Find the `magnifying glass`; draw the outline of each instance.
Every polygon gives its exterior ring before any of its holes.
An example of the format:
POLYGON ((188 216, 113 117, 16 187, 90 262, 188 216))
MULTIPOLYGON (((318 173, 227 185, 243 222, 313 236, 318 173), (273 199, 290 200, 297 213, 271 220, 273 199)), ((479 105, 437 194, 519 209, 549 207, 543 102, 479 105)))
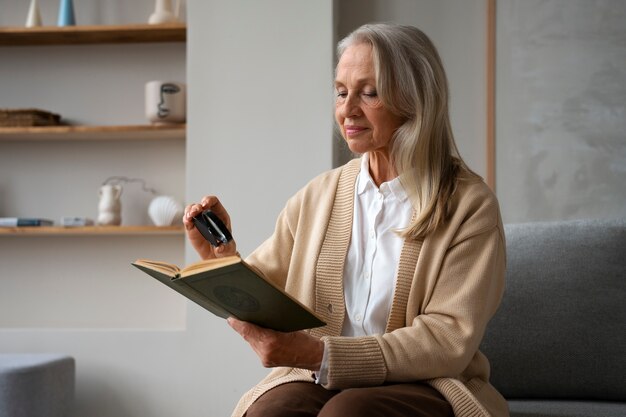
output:
POLYGON ((232 240, 232 236, 223 222, 210 210, 206 210, 197 215, 192 219, 195 226, 201 234, 211 245, 216 247, 222 244, 226 244, 232 240))

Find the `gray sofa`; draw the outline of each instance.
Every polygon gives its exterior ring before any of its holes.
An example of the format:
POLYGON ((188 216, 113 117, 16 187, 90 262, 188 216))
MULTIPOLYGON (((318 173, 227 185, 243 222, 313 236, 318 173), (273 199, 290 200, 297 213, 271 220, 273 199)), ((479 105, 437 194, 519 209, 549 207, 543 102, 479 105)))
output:
POLYGON ((501 307, 489 325, 481 349, 491 362, 491 381, 508 400, 512 417, 626 417, 626 219, 613 221, 570 221, 506 225, 507 253, 507 284, 501 307))
POLYGON ((72 357, 62 354, 30 353, 17 353, 13 354, 0 354, 0 417, 69 417, 72 413, 75 384, 75 361, 72 357))

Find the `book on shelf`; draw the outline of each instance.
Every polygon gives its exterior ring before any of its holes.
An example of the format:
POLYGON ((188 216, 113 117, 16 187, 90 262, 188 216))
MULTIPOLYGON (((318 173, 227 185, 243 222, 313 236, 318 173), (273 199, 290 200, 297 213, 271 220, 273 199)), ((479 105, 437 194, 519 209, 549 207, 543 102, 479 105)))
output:
POLYGON ((0 109, 0 127, 24 127, 47 126, 56 126, 61 124, 61 115, 44 110, 35 108, 8 108, 6 109, 0 109))
POLYGON ((28 227, 49 226, 53 226, 54 222, 51 220, 43 218, 33 218, 11 217, 0 217, 0 227, 28 227))
POLYGON ((326 324, 314 312, 264 277, 260 271, 245 262, 237 255, 197 262, 181 269, 177 266, 166 262, 139 259, 131 264, 217 316, 224 318, 232 316, 240 320, 250 322, 266 328, 287 332, 322 326, 326 324))

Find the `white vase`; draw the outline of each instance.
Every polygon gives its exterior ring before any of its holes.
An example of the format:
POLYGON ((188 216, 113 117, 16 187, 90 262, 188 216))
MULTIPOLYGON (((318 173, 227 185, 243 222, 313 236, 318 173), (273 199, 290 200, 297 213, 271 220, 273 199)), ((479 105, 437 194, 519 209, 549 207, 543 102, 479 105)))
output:
POLYGON ((122 185, 103 185, 99 190, 98 218, 97 221, 98 225, 121 225, 121 202, 120 198, 122 193, 122 185))
POLYGON ((38 2, 38 0, 31 0, 28 13, 27 18, 25 25, 27 27, 33 27, 42 26, 42 22, 38 2))
POLYGON ((154 12, 150 15, 148 23, 151 24, 156 24, 171 23, 178 22, 178 19, 172 8, 172 4, 171 0, 156 0, 155 8, 154 12))

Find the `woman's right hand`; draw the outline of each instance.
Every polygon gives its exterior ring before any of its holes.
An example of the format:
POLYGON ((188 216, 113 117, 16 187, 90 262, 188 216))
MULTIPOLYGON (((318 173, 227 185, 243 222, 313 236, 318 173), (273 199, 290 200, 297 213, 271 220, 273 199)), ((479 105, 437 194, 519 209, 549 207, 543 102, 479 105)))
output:
POLYGON ((220 218, 232 235, 232 227, 229 215, 219 200, 216 196, 206 196, 198 203, 193 203, 186 206, 183 217, 183 221, 188 239, 203 260, 237 254, 236 244, 234 239, 226 244, 222 244, 217 247, 212 246, 201 234, 197 229, 192 221, 193 217, 201 213, 205 210, 209 209, 220 218))

